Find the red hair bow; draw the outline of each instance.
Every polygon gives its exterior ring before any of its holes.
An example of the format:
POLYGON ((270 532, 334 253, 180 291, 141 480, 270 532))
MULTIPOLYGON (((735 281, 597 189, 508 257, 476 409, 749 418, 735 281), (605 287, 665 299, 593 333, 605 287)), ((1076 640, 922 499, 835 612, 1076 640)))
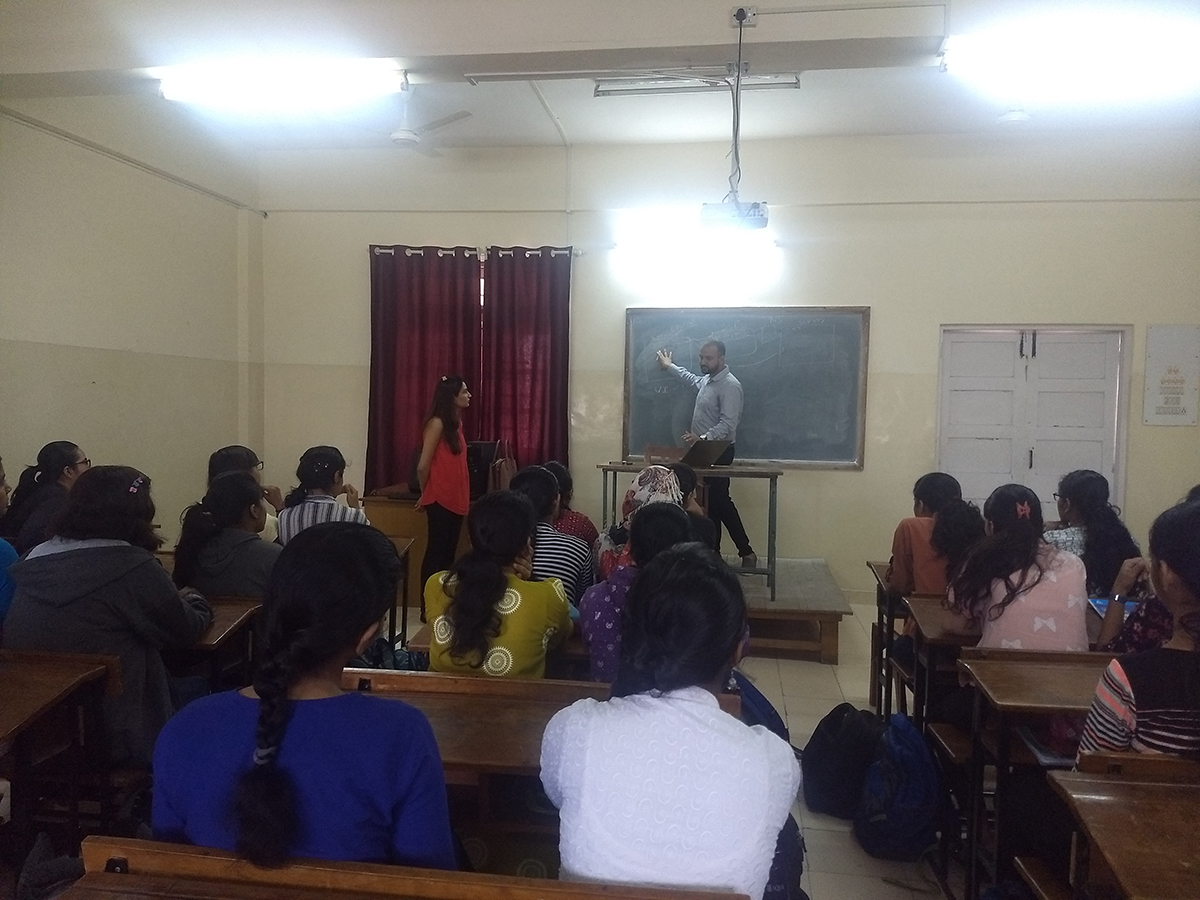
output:
POLYGON ((1016 505, 1016 514, 1018 519, 1029 519, 1031 515, 1031 510, 1028 502, 1021 502, 1016 505))

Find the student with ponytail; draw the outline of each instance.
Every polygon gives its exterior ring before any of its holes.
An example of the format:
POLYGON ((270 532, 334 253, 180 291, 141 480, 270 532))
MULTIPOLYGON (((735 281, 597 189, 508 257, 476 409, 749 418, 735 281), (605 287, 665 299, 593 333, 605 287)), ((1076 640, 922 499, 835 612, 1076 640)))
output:
POLYGON ((899 594, 919 593, 944 594, 950 579, 965 555, 965 550, 983 535, 983 521, 977 508, 963 501, 959 483, 953 476, 940 472, 931 472, 920 477, 913 486, 913 516, 901 520, 894 533, 891 558, 886 578, 890 589, 899 594))
POLYGON ((1064 475, 1060 481, 1056 495, 1061 528, 1045 532, 1044 540, 1081 557, 1086 570, 1090 596, 1107 597, 1113 592, 1113 585, 1125 560, 1141 557, 1140 549, 1119 517, 1119 511, 1109 503, 1109 484, 1102 474, 1091 470, 1077 470, 1064 475))
POLYGON ((271 570, 282 549, 279 545, 259 538, 268 517, 263 488, 253 476, 245 471, 231 471, 213 478, 204 498, 183 512, 180 537, 175 549, 173 579, 178 587, 192 587, 208 596, 262 596, 271 570))
POLYGON ((1174 617, 1174 632, 1162 646, 1119 657, 1112 662, 1100 680, 1084 729, 1079 750, 1126 751, 1170 753, 1200 758, 1200 542, 1200 502, 1185 502, 1163 512, 1151 526, 1149 575, 1156 595, 1174 617))
POLYGON ((284 508, 279 515, 279 542, 285 545, 302 530, 324 522, 354 522, 366 525, 371 524, 359 506, 359 492, 354 486, 343 481, 347 462, 337 447, 322 445, 309 448, 301 457, 296 472, 300 484, 289 492, 284 501, 284 508), (344 494, 346 498, 346 505, 338 503, 337 498, 344 494))
POLYGON ((54 518, 66 507, 68 493, 77 478, 90 467, 91 462, 77 445, 68 441, 56 441, 43 446, 38 454, 36 464, 25 468, 21 475, 6 512, 0 520, 0 536, 9 540, 20 555, 49 538, 48 529, 54 518))
POLYGON ((619 671, 609 701, 581 700, 553 716, 546 729, 541 750, 541 779, 549 800, 560 810, 560 878, 658 886, 724 889, 762 899, 779 837, 800 784, 799 766, 790 745, 761 726, 750 727, 720 709, 717 697, 742 654, 747 635, 747 608, 738 578, 718 555, 697 542, 664 549, 640 569, 626 600, 619 671))
POLYGON ((573 630, 565 589, 558 578, 530 582, 536 516, 530 500, 514 491, 488 493, 473 505, 466 520, 472 548, 447 571, 433 574, 425 585, 425 604, 432 626, 430 669, 441 672, 539 678, 544 676, 546 651, 561 643, 573 630))
POLYGON ((1079 558, 1042 540, 1043 521, 1040 500, 1032 490, 1020 484, 1005 484, 991 493, 983 508, 986 536, 973 547, 949 588, 948 603, 972 623, 983 628, 980 646, 1025 649, 1086 651, 1088 647, 1085 615, 1087 600, 1084 567, 1079 558))
POLYGON ((163 730, 154 752, 153 827, 155 838, 236 851, 258 866, 280 866, 293 857, 382 862, 446 869, 456 868, 442 766, 431 728, 421 712, 402 702, 341 690, 341 668, 375 638, 381 617, 394 600, 401 564, 390 541, 378 530, 356 523, 323 523, 304 530, 286 545, 269 579, 260 626, 261 663, 252 687, 206 697, 185 707, 163 730))

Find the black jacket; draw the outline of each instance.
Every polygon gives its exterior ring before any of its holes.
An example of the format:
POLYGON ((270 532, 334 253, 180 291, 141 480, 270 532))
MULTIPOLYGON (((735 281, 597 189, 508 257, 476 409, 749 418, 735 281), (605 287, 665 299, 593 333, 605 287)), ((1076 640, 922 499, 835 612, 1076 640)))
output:
POLYGON ((123 543, 111 546, 89 546, 17 561, 8 570, 17 587, 5 624, 3 638, 5 648, 112 655, 121 657, 123 690, 119 696, 105 698, 105 721, 112 761, 149 766, 156 735, 174 711, 160 648, 191 646, 208 625, 212 616, 207 602, 197 593, 182 599, 163 568, 149 551, 123 543))

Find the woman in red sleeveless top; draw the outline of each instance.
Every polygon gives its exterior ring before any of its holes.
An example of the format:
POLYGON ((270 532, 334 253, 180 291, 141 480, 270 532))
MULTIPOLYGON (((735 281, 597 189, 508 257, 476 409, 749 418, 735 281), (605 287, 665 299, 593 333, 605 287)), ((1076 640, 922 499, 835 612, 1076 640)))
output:
POLYGON ((421 568, 422 597, 421 621, 425 621, 423 586, 433 574, 450 568, 454 561, 463 519, 468 510, 470 491, 465 438, 460 418, 461 411, 470 405, 471 395, 462 376, 443 376, 435 388, 431 410, 424 424, 421 456, 416 468, 422 493, 416 507, 425 509, 428 521, 428 540, 421 568))

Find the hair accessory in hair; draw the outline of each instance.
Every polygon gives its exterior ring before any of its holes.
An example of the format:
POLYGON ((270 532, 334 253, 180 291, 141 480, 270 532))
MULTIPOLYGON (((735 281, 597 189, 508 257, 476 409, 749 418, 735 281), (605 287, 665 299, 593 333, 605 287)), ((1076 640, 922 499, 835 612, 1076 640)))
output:
POLYGON ((1030 519, 1031 515, 1031 509, 1029 503, 1027 501, 1016 504, 1016 515, 1018 519, 1030 519))
POLYGON ((145 480, 144 476, 140 475, 134 479, 128 490, 129 493, 136 493, 145 480))
POLYGON ((256 748, 253 757, 253 762, 255 766, 260 766, 265 765, 273 761, 278 751, 278 746, 273 746, 264 748, 256 748))
POLYGON ((441 382, 445 382, 449 380, 449 376, 445 375, 442 375, 440 379, 441 382))

